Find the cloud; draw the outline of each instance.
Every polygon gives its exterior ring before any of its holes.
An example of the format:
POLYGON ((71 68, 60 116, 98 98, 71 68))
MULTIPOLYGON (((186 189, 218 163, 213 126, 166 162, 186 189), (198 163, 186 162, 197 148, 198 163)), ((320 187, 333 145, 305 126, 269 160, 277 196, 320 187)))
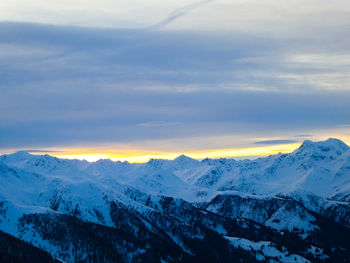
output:
POLYGON ((44 150, 33 149, 29 149, 31 150, 23 150, 23 151, 31 153, 59 153, 63 151, 50 150, 48 150, 42 149, 44 150))
POLYGON ((155 29, 159 29, 173 22, 177 19, 186 15, 192 11, 202 6, 211 2, 214 2, 214 0, 207 0, 199 2, 190 4, 177 9, 170 13, 167 18, 155 24, 148 29, 154 30, 155 29))
POLYGON ((309 134, 297 134, 299 135, 295 135, 294 137, 301 138, 309 137, 313 137, 313 135, 309 134))
POLYGON ((339 124, 341 125, 337 125, 337 127, 342 128, 350 128, 350 124, 339 124))
POLYGON ((283 140, 266 140, 258 141, 254 142, 254 144, 259 145, 274 145, 285 144, 289 144, 299 142, 295 140, 281 139, 283 140))
POLYGON ((150 121, 152 122, 147 122, 139 123, 138 126, 147 127, 162 127, 177 126, 183 124, 180 122, 175 122, 159 121, 150 121))
POLYGON ((181 31, 171 32, 161 31, 125 30, 68 27, 21 23, 0 23, 0 45, 3 49, 0 65, 0 148, 22 147, 27 148, 52 147, 56 145, 99 143, 121 143, 163 139, 192 138, 207 136, 214 138, 229 134, 241 134, 252 137, 289 137, 295 134, 311 132, 347 123, 350 115, 349 92, 346 88, 347 80, 334 73, 327 81, 335 84, 336 90, 323 89, 314 81, 294 81, 283 77, 286 73, 307 78, 309 73, 328 79, 327 71, 344 73, 350 68, 343 60, 350 56, 344 56, 339 66, 333 60, 331 69, 324 68, 324 59, 336 60, 342 56, 317 56, 312 63, 300 67, 301 59, 288 63, 285 57, 294 57, 298 54, 315 53, 350 53, 347 43, 347 34, 343 35, 340 42, 335 39, 299 39, 287 41, 283 39, 269 38, 264 35, 251 35, 238 32, 232 35, 181 31), (334 50, 333 42, 340 46, 334 50))

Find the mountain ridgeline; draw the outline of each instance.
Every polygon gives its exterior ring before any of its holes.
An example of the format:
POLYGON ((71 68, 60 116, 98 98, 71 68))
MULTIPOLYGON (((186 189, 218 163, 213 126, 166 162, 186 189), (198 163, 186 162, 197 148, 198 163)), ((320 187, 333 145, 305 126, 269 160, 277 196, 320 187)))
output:
POLYGON ((183 155, 173 160, 154 159, 142 164, 104 160, 93 162, 61 159, 46 155, 33 155, 23 152, 0 156, 0 262, 190 262, 350 262, 350 150, 346 144, 336 138, 319 142, 306 141, 292 153, 274 155, 253 160, 215 159, 194 160, 183 155))

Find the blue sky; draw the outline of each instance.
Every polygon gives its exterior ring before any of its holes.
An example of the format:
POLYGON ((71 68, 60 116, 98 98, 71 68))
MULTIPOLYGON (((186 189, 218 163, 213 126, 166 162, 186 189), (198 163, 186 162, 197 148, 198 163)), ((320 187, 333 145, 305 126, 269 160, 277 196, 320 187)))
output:
POLYGON ((264 4, 257 1, 204 1, 200 2, 170 1, 133 1, 126 3, 119 1, 37 1, 5 1, 0 4, 0 146, 2 152, 24 149, 59 149, 85 147, 90 149, 108 147, 170 152, 184 152, 300 142, 304 139, 319 139, 335 136, 348 141, 350 126, 350 23, 349 19, 350 5, 347 1, 268 1, 264 4))

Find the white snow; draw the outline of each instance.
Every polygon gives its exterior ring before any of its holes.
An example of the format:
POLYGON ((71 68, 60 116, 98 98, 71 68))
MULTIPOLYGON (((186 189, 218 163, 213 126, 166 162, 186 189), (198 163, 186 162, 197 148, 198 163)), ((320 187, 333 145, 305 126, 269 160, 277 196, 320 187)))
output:
POLYGON ((277 210, 268 220, 264 222, 264 226, 265 225, 280 231, 287 230, 291 232, 298 232, 302 238, 306 238, 310 232, 314 231, 319 228, 311 222, 316 221, 315 217, 308 213, 305 209, 301 209, 299 206, 295 207, 292 211, 283 206, 277 210))
POLYGON ((293 262, 302 263, 311 262, 299 255, 294 254, 290 254, 286 249, 287 248, 282 247, 282 251, 279 251, 275 246, 275 244, 269 241, 261 241, 257 242, 251 241, 247 239, 234 237, 225 236, 226 239, 230 241, 230 244, 237 248, 241 248, 245 250, 254 252, 255 256, 258 261, 262 261, 266 260, 270 258, 277 258, 277 260, 272 259, 268 262, 281 262, 286 263, 293 262))
MULTIPOLYGON (((312 211, 319 212, 331 207, 341 205, 349 208, 350 192, 350 151, 348 146, 336 139, 331 139, 321 142, 305 141, 300 148, 289 154, 280 154, 254 160, 237 161, 232 159, 208 159, 198 161, 182 155, 174 160, 153 160, 143 164, 131 164, 127 162, 114 162, 110 160, 102 160, 95 162, 59 159, 48 155, 32 155, 26 152, 18 152, 14 154, 0 156, 0 205, 0 230, 19 237, 18 221, 22 215, 33 213, 62 213, 76 216, 83 220, 110 226, 114 225, 110 217, 110 201, 120 202, 144 215, 161 208, 157 204, 157 196, 168 196, 185 200, 198 205, 212 200, 217 196, 238 196, 246 200, 266 200, 290 197, 312 211), (155 203, 154 207, 145 205, 148 197, 155 203)), ((257 211, 247 202, 246 207, 242 206, 235 211, 239 218, 248 218, 280 231, 296 231, 304 238, 318 228, 312 223, 316 220, 310 213, 298 207, 294 211, 286 207, 281 207, 268 218, 257 211)), ((275 255, 283 257, 285 251, 279 251, 267 241, 255 242, 242 239, 228 237, 232 244, 264 251, 264 255, 275 255)), ((36 234, 30 228, 22 238, 32 243, 31 236, 36 234)), ((219 203, 207 209, 215 213, 221 208, 219 203)), ((215 231, 226 235, 225 230, 219 225, 215 231)), ((307 262, 296 255, 298 262, 307 262)), ((310 253, 316 253, 316 249, 310 247, 310 253)), ((49 245, 42 241, 37 240, 43 246, 49 245)))

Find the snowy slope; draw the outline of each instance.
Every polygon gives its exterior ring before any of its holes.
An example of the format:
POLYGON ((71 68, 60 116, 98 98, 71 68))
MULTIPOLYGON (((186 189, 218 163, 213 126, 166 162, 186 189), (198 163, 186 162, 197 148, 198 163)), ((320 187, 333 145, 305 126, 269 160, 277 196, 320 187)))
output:
POLYGON ((271 258, 272 261, 274 257, 277 258, 278 262, 283 262, 287 263, 291 262, 306 263, 310 261, 298 255, 290 254, 286 249, 282 247, 280 252, 276 247, 276 245, 268 241, 264 241, 254 242, 243 238, 229 237, 225 237, 230 241, 232 245, 236 247, 240 247, 246 250, 256 252, 256 260, 261 261, 271 258))
MULTIPOLYGON (((154 235, 177 251, 171 258, 176 261, 177 255, 182 255, 183 260, 200 252, 193 242, 226 242, 226 250, 221 252, 223 257, 236 253, 261 261, 276 257, 284 257, 287 263, 295 258, 301 262, 306 262, 321 259, 325 261, 350 256, 349 239, 341 238, 350 226, 350 151, 347 145, 335 138, 320 142, 305 141, 297 150, 288 154, 280 154, 254 160, 215 159, 195 160, 183 155, 171 161, 153 159, 143 164, 134 164, 104 160, 93 162, 60 159, 47 155, 33 155, 23 152, 0 156, 0 230, 26 241, 60 258, 73 262, 76 256, 85 261, 88 248, 77 251, 75 246, 84 241, 75 239, 76 234, 70 224, 74 224, 79 228, 98 228, 101 233, 117 231, 119 236, 127 235, 128 245, 110 243, 118 257, 125 259, 137 258, 147 254, 147 245, 154 235), (65 243, 48 234, 56 231, 57 222, 65 222, 67 231, 65 243), (289 249, 300 254, 290 257, 285 255, 289 249), (272 248, 276 242, 284 244, 285 248, 272 248), (146 238, 138 243, 141 233, 146 238), (301 246, 294 248, 295 241, 301 246), (252 251, 247 252, 247 243, 252 251)), ((95 258, 105 257, 98 232, 94 238, 101 250, 95 258)), ((220 248, 213 245, 213 257, 217 254, 220 248)), ((158 256, 164 258, 167 252, 163 250, 158 256)), ((110 242, 117 242, 111 233, 110 242)), ((78 238, 86 238, 82 231, 78 238)))
POLYGON ((91 163, 85 161, 60 159, 46 155, 31 155, 25 152, 20 152, 10 155, 0 156, 0 162, 11 167, 16 167, 30 172, 78 181, 89 176, 96 181, 111 178, 121 183, 138 187, 147 192, 159 193, 172 196, 183 194, 186 199, 186 189, 190 186, 191 191, 205 190, 220 191, 235 190, 248 193, 261 194, 284 194, 302 190, 329 199, 346 201, 350 194, 350 151, 347 145, 336 139, 329 139, 323 142, 317 142, 305 141, 300 148, 289 154, 280 154, 259 159, 238 161, 231 159, 206 159, 200 162, 182 155, 172 161, 164 160, 152 160, 144 164, 133 164, 103 160, 91 163))

